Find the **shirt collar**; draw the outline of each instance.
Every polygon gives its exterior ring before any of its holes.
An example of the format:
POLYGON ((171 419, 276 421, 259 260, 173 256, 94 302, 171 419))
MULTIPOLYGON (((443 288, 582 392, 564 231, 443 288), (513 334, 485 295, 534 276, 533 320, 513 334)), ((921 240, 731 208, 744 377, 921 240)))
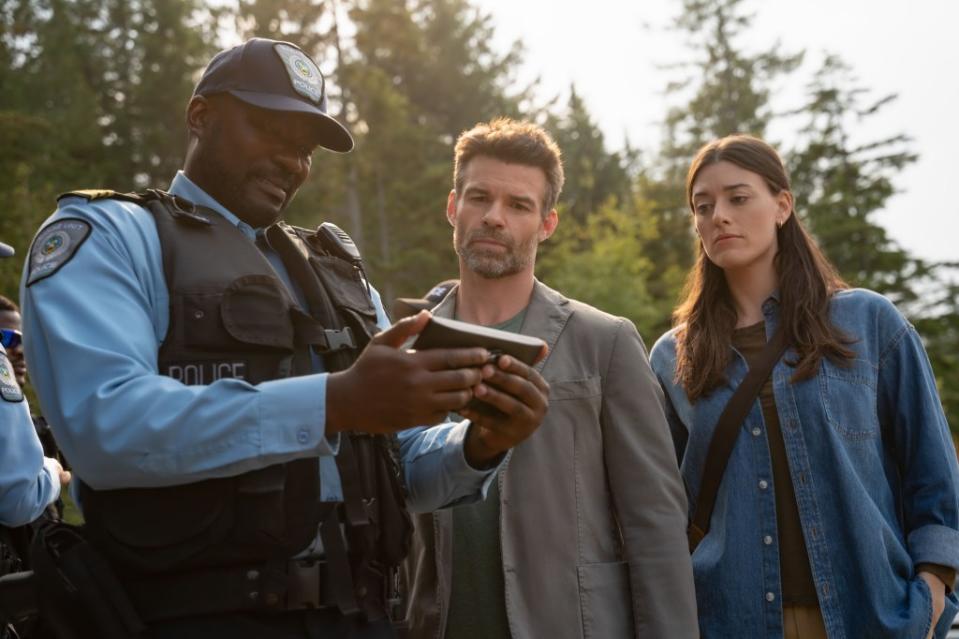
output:
POLYGON ((781 300, 780 297, 780 290, 777 288, 767 297, 762 306, 762 309, 765 315, 773 314, 779 306, 781 300))
POLYGON ((186 176, 184 172, 179 170, 170 185, 169 192, 185 199, 199 206, 203 206, 216 212, 238 228, 252 240, 256 235, 256 230, 241 220, 186 176))

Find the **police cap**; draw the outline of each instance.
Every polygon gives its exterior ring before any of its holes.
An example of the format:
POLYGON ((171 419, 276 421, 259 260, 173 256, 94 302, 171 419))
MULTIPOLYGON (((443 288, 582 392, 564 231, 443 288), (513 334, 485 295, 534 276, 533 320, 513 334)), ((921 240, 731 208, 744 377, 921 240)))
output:
POLYGON ((392 314, 394 320, 416 314, 421 310, 428 310, 433 308, 443 301, 443 300, 452 288, 459 283, 459 279, 449 279, 441 282, 437 284, 428 292, 424 298, 398 298, 393 301, 392 314))
POLYGON ((338 152, 349 152, 355 144, 347 129, 328 114, 325 81, 315 62, 297 46, 291 43, 261 38, 253 38, 243 43, 218 53, 207 66, 194 91, 194 96, 207 96, 222 93, 228 93, 248 104, 270 110, 305 113, 315 116, 318 128, 320 145, 327 149, 338 152))

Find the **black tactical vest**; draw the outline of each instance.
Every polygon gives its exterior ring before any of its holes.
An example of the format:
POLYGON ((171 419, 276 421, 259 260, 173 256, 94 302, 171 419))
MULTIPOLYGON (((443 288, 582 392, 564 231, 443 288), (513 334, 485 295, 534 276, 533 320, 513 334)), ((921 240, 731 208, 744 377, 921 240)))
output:
MULTIPOLYGON (((322 356, 328 372, 348 368, 377 329, 375 309, 358 263, 321 233, 277 223, 267 230, 265 239, 282 258, 290 276, 300 287, 310 307, 302 311, 263 254, 237 227, 218 214, 157 190, 141 194, 104 196, 131 200, 149 209, 155 219, 163 255, 164 272, 170 296, 170 324, 158 356, 158 371, 187 385, 208 384, 228 376, 254 383, 312 372, 310 350, 322 356)), ((80 484, 87 537, 123 571, 142 573, 180 572, 199 567, 245 565, 286 559, 307 546, 331 511, 320 508, 318 458, 309 458, 275 465, 241 475, 162 488, 142 488, 98 491, 80 484)), ((344 433, 337 458, 346 502, 330 529, 322 537, 328 557, 341 545, 340 520, 345 524, 349 561, 358 583, 367 567, 396 565, 407 553, 410 533, 394 446, 388 438, 344 433)))

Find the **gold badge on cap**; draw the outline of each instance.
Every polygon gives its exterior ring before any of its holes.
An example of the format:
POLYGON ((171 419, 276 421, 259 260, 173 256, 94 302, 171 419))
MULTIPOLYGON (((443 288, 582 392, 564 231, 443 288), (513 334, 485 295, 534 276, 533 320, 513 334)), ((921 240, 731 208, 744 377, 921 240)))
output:
POLYGON ((291 45, 284 43, 274 44, 274 49, 280 57, 289 76, 294 90, 315 103, 319 103, 323 96, 323 77, 315 63, 302 51, 291 45))

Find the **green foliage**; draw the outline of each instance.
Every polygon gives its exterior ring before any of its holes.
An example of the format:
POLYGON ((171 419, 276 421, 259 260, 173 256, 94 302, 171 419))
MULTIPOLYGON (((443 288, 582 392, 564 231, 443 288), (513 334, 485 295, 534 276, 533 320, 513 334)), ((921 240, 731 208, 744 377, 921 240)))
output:
MULTIPOLYGON (((668 111, 664 121, 664 140, 655 164, 639 177, 639 188, 652 204, 659 229, 658 240, 645 246, 645 254, 656 263, 662 276, 650 288, 659 304, 676 304, 678 292, 693 261, 693 237, 689 211, 685 198, 685 174, 690 160, 701 146, 712 139, 735 133, 749 133, 762 138, 773 115, 769 100, 774 85, 780 77, 793 71, 802 61, 803 53, 783 54, 777 45, 762 51, 747 53, 737 42, 752 23, 752 16, 743 11, 744 0, 683 0, 683 10, 675 20, 674 28, 686 35, 691 51, 691 59, 672 66, 680 75, 669 87, 670 93, 686 100, 668 111)), ((669 326, 667 315, 659 327, 664 330, 669 326)))
POLYGON ((925 338, 950 423, 959 433, 959 375, 955 353, 959 352, 959 316, 955 279, 949 280, 943 267, 913 257, 896 244, 874 218, 896 191, 895 181, 900 172, 917 159, 908 136, 896 132, 872 140, 859 140, 863 123, 895 99, 894 94, 873 98, 838 57, 828 55, 808 85, 804 102, 795 109, 778 115, 769 103, 778 77, 791 77, 803 60, 803 53, 781 54, 778 45, 757 53, 746 53, 737 42, 754 18, 744 11, 745 0, 686 0, 675 26, 688 34, 696 59, 677 67, 690 71, 671 86, 675 93, 687 95, 688 101, 670 111, 665 120, 666 139, 656 164, 638 177, 638 190, 651 203, 658 228, 657 240, 646 245, 644 254, 658 266, 658 275, 648 289, 660 303, 678 291, 678 273, 687 271, 692 259, 690 225, 684 194, 684 172, 695 151, 706 141, 734 133, 749 133, 763 138, 772 120, 799 116, 804 122, 796 133, 786 157, 798 211, 831 261, 850 283, 875 290, 890 297, 912 318, 925 338))
POLYGON ((150 184, 165 184, 180 165, 185 136, 181 115, 193 84, 192 74, 209 58, 208 28, 193 21, 200 14, 193 1, 145 0, 9 0, 0 11, 0 60, 6 62, 0 70, 0 141, 5 151, 0 160, 0 191, 8 205, 0 225, 3 240, 15 246, 20 257, 0 264, 0 291, 15 298, 21 260, 37 227, 54 208, 56 193, 79 188, 112 188, 130 190, 150 184))
POLYGON ((579 223, 586 222, 589 216, 598 212, 605 202, 612 198, 614 204, 627 202, 631 196, 631 182, 629 149, 623 154, 608 152, 603 135, 588 111, 587 106, 576 91, 575 87, 571 87, 569 100, 564 114, 549 116, 547 125, 561 150, 566 179, 563 191, 564 213, 579 223))
POLYGON ((829 258, 850 284, 875 290, 891 298, 910 317, 925 340, 945 411, 954 431, 959 432, 959 306, 956 295, 959 289, 948 265, 932 264, 912 256, 900 247, 873 218, 896 192, 895 177, 918 157, 910 148, 910 139, 902 133, 864 142, 855 141, 857 128, 895 99, 895 94, 872 98, 869 91, 858 82, 850 68, 835 56, 828 55, 808 86, 808 102, 796 112, 805 119, 800 146, 789 156, 794 191, 807 225, 829 258))
POLYGON ((583 301, 613 314, 630 318, 647 340, 658 338, 657 330, 663 311, 668 315, 670 309, 657 306, 648 289, 648 282, 656 277, 655 264, 643 257, 642 246, 655 238, 656 228, 648 203, 632 199, 625 207, 614 199, 610 199, 582 221, 561 211, 559 226, 553 236, 541 246, 541 253, 537 261, 537 274, 544 282, 568 296, 583 301))
POLYGON ((919 334, 923 337, 932 366, 937 378, 939 394, 954 435, 959 433, 959 263, 939 265, 936 275, 938 279, 923 292, 926 302, 920 315, 914 317, 914 324, 919 334))
POLYGON ((292 40, 313 55, 327 75, 331 111, 355 133, 357 150, 347 156, 318 152, 312 173, 286 217, 306 227, 333 220, 349 232, 363 250, 371 277, 387 302, 397 295, 418 295, 435 282, 455 275, 456 263, 444 210, 452 179, 452 143, 461 131, 492 116, 511 115, 543 122, 563 148, 567 177, 558 232, 541 249, 537 275, 564 293, 633 320, 650 344, 667 328, 695 247, 684 192, 685 169, 695 150, 705 141, 737 131, 766 136, 770 123, 801 122, 784 144, 800 212, 832 260, 851 282, 881 291, 902 305, 926 340, 950 421, 959 429, 959 290, 955 273, 907 254, 873 219, 896 191, 896 176, 916 158, 909 139, 899 132, 861 141, 862 123, 883 108, 893 96, 871 97, 839 59, 829 56, 808 85, 804 101, 783 115, 770 104, 783 80, 796 78, 804 53, 782 52, 778 45, 747 52, 740 43, 753 22, 745 0, 681 0, 675 26, 690 42, 690 59, 675 66, 674 105, 664 116, 664 143, 657 149, 611 151, 582 97, 572 88, 564 106, 536 109, 531 88, 515 80, 523 52, 518 42, 504 52, 493 48, 493 21, 470 0, 219 0, 7 0, 0 4, 0 188, 5 203, 0 238, 18 248, 20 258, 0 262, 0 292, 15 297, 22 259, 37 227, 53 208, 56 193, 76 188, 165 186, 181 163, 186 141, 182 116, 197 75, 227 33, 292 40))
POLYGON ((827 56, 808 88, 808 102, 797 111, 807 121, 803 128, 801 146, 788 156, 795 197, 809 228, 828 257, 850 283, 882 292, 900 304, 917 300, 916 279, 929 276, 929 268, 921 261, 911 257, 891 240, 884 229, 871 219, 896 191, 893 180, 902 169, 918 158, 909 148, 909 138, 901 134, 857 144, 853 142, 853 127, 878 112, 896 96, 887 96, 862 104, 870 92, 858 84, 847 65, 834 56, 827 56))
POLYGON ((747 53, 736 42, 751 25, 753 17, 743 11, 744 0, 683 0, 683 10, 675 22, 675 27, 686 34, 696 57, 675 67, 688 72, 669 86, 674 94, 692 93, 687 103, 669 110, 665 122, 667 134, 662 153, 668 168, 684 172, 689 160, 700 146, 711 139, 735 133, 746 133, 763 137, 773 114, 769 99, 778 78, 795 70, 803 59, 803 53, 783 54, 777 45, 761 52, 747 53))
POLYGON ((355 34, 350 45, 342 38, 334 48, 339 56, 338 77, 344 87, 343 111, 357 140, 357 151, 347 159, 324 157, 320 162, 324 175, 299 198, 291 214, 309 225, 329 218, 345 226, 363 250, 373 278, 386 300, 403 293, 420 292, 436 281, 454 275, 455 261, 451 248, 450 230, 444 215, 446 196, 452 185, 451 143, 464 128, 499 115, 517 115, 526 92, 510 93, 506 88, 513 85, 512 75, 520 55, 517 47, 501 55, 492 49, 491 20, 465 0, 424 0, 417 2, 368 0, 343 3, 355 34))

